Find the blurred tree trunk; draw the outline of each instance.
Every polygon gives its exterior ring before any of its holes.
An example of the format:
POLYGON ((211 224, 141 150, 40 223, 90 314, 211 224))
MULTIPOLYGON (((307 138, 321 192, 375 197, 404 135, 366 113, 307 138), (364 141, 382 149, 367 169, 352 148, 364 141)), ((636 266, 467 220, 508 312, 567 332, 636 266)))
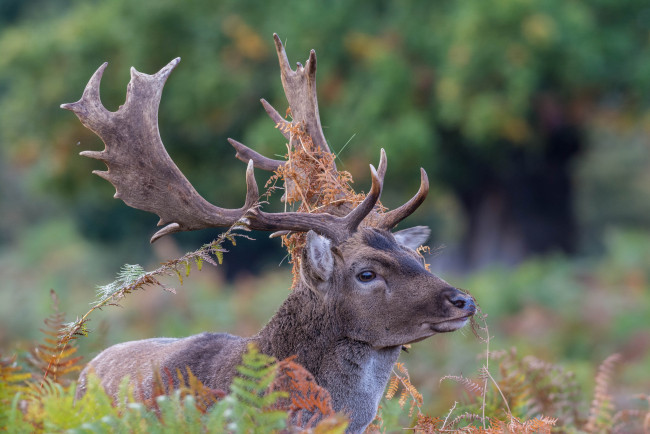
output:
POLYGON ((570 254, 575 252, 578 239, 576 219, 573 206, 574 192, 571 175, 572 163, 583 147, 581 130, 560 105, 550 98, 544 98, 537 104, 535 142, 515 145, 508 143, 496 143, 492 146, 481 147, 468 144, 457 131, 443 131, 440 160, 446 166, 441 169, 442 178, 458 197, 466 216, 467 227, 462 246, 461 267, 471 269, 494 263, 513 265, 532 255, 560 251, 570 254))

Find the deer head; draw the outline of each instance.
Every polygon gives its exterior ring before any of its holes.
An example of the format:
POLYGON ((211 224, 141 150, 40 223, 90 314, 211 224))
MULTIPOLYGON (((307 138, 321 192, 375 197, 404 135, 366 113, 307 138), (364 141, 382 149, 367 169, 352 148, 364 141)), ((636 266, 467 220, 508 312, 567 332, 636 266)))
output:
POLYGON ((375 348, 388 348, 414 343, 437 333, 451 331, 463 326, 474 311, 473 300, 424 268, 423 259, 414 249, 425 242, 428 234, 421 226, 393 233, 372 228, 363 228, 339 246, 333 247, 326 238, 310 233, 307 241, 308 251, 304 254, 302 276, 305 285, 326 299, 324 305, 337 301, 339 318, 344 325, 346 338, 368 343, 375 348))
POLYGON ((116 196, 129 206, 158 214, 162 228, 153 235, 152 242, 170 233, 239 224, 283 236, 285 241, 298 238, 300 248, 294 251, 298 277, 293 291, 269 324, 257 335, 248 339, 203 335, 177 340, 148 340, 111 347, 89 364, 100 376, 108 390, 118 383, 121 377, 154 361, 173 369, 190 367, 197 377, 212 387, 227 388, 246 340, 255 340, 263 351, 281 359, 293 355, 331 392, 335 406, 352 414, 351 432, 362 429, 372 420, 391 369, 403 345, 422 340, 436 333, 453 331, 463 326, 476 311, 472 298, 429 272, 415 249, 427 240, 429 228, 417 227, 392 233, 391 229, 417 209, 429 192, 426 172, 420 168, 421 182, 418 192, 405 204, 389 212, 378 203, 387 166, 386 154, 382 148, 377 170, 370 164, 372 185, 365 197, 351 192, 345 175, 338 171, 321 129, 316 92, 316 56, 313 49, 306 63, 292 70, 279 37, 274 35, 284 88, 293 120, 287 121, 263 99, 263 107, 290 144, 288 161, 270 160, 231 138, 237 157, 247 163, 246 176, 247 192, 243 207, 229 210, 209 203, 199 195, 167 154, 158 131, 158 109, 164 84, 181 59, 175 59, 153 76, 132 69, 125 103, 115 112, 106 111, 99 98, 99 85, 106 63, 95 72, 78 102, 60 106, 74 112, 84 125, 96 133, 106 144, 105 151, 83 151, 81 155, 101 160, 108 166, 108 171, 93 171, 116 186, 116 196), (269 213, 262 211, 253 168, 271 171, 284 178, 286 190, 282 199, 289 203, 300 201, 298 212, 269 213), (209 352, 212 363, 195 365, 192 355, 209 352))

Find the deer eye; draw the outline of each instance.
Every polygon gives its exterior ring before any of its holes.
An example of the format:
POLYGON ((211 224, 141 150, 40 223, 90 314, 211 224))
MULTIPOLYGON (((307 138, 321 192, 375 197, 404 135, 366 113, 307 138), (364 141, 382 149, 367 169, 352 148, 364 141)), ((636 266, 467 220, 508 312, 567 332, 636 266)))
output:
POLYGON ((376 277, 376 273, 372 271, 363 271, 357 275, 358 280, 362 282, 368 282, 374 280, 376 277))

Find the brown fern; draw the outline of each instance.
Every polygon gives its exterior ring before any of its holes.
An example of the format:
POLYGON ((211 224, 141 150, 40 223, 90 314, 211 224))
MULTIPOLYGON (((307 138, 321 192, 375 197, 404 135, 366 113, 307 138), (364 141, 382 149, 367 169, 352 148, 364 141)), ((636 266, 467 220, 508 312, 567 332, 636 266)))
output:
MULTIPOLYGON (((266 197, 276 189, 277 181, 284 181, 285 189, 283 200, 287 207, 299 202, 298 208, 294 211, 309 213, 327 213, 335 215, 345 215, 363 200, 365 195, 356 193, 351 186, 353 182, 351 174, 346 171, 337 171, 335 163, 336 156, 332 153, 324 151, 313 143, 312 139, 305 131, 301 124, 285 123, 280 123, 276 125, 282 132, 291 136, 291 145, 287 144, 286 164, 281 165, 266 183, 267 188, 266 197)), ((285 233, 282 238, 283 246, 288 249, 290 261, 293 265, 294 287, 299 274, 299 259, 307 237, 304 233, 285 233)), ((378 202, 378 210, 384 211, 383 207, 378 202)))
POLYGON ((0 353, 0 405, 5 406, 9 405, 9 401, 17 392, 26 392, 30 389, 27 387, 27 383, 32 377, 32 373, 24 372, 22 369, 16 362, 16 356, 8 357, 3 357, 0 353))
POLYGON ((411 402, 409 409, 409 416, 413 415, 415 409, 417 409, 418 416, 422 414, 423 397, 419 391, 412 385, 408 371, 404 364, 398 361, 394 366, 393 372, 393 376, 389 383, 389 388, 385 397, 390 400, 394 397, 398 389, 394 386, 397 384, 402 387, 398 402, 401 408, 404 408, 407 402, 411 402))
POLYGON ((334 416, 335 412, 332 406, 331 397, 328 391, 318 385, 312 374, 299 364, 295 362, 295 355, 278 363, 278 367, 276 377, 270 387, 270 391, 286 391, 289 398, 281 398, 276 402, 274 409, 282 410, 288 412, 290 420, 296 425, 305 428, 315 427, 320 422, 334 416))
POLYGON ((634 397, 644 402, 645 409, 626 409, 618 411, 612 418, 612 432, 616 434, 622 434, 636 432, 650 433, 650 394, 639 394, 634 397))
POLYGON ((461 375, 461 376, 448 375, 441 378, 440 381, 441 382, 444 380, 452 380, 462 385, 465 390, 471 395, 478 396, 482 396, 484 389, 483 385, 479 384, 472 380, 461 375))
POLYGON ((82 368, 80 363, 82 356, 75 356, 77 351, 77 347, 71 343, 63 344, 60 343, 60 332, 63 328, 65 323, 65 313, 59 311, 58 306, 59 302, 55 292, 51 289, 50 294, 52 300, 53 312, 49 317, 44 320, 45 328, 38 329, 45 335, 43 342, 36 345, 30 352, 29 363, 42 372, 41 387, 45 381, 50 381, 64 385, 68 385, 74 378, 71 374, 79 372, 82 368))
POLYGON ((204 385, 191 371, 189 367, 187 367, 185 376, 179 369, 176 374, 178 381, 177 391, 178 389, 180 391, 181 397, 190 396, 194 397, 196 407, 201 413, 205 413, 220 399, 226 396, 226 392, 219 389, 213 389, 204 385))
POLYGON ((596 387, 595 385, 594 396, 589 411, 589 417, 587 423, 583 429, 590 433, 603 431, 612 426, 614 408, 611 396, 608 389, 612 379, 615 367, 621 359, 620 355, 615 353, 606 358, 599 367, 595 379, 596 387))
POLYGON ((427 416, 420 413, 417 417, 417 422, 413 429, 415 433, 435 433, 440 432, 441 425, 443 421, 440 418, 427 416))
POLYGON ((381 404, 378 407, 375 417, 371 423, 366 429, 365 432, 366 434, 377 433, 381 433, 384 423, 382 416, 382 410, 383 408, 381 404))

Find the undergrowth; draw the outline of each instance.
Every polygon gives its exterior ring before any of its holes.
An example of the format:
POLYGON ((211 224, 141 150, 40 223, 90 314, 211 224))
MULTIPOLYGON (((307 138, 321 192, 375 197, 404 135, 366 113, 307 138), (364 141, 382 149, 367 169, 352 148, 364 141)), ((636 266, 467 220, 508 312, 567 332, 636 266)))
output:
MULTIPOLYGON (((0 432, 45 432, 98 433, 109 432, 158 433, 186 432, 191 433, 269 433, 290 432, 343 433, 347 424, 346 416, 333 410, 328 392, 316 384, 314 377, 292 359, 277 361, 250 346, 243 358, 229 392, 207 388, 190 372, 160 372, 154 382, 153 398, 145 399, 135 395, 128 378, 122 381, 117 399, 110 398, 93 375, 88 376, 86 395, 75 401, 76 377, 82 366, 81 358, 76 355, 76 339, 66 339, 70 326, 64 324, 64 314, 59 311, 56 296, 52 293, 54 313, 44 321, 43 338, 21 361, 15 357, 0 357, 0 432)), ((411 382, 407 368, 401 363, 396 364, 376 419, 367 432, 393 432, 403 428, 394 421, 386 422, 381 418, 385 407, 398 408, 410 421, 408 430, 421 433, 463 432, 468 433, 548 433, 552 432, 623 433, 646 432, 650 429, 650 395, 637 395, 638 408, 618 409, 610 393, 616 366, 622 362, 619 355, 612 355, 603 362, 596 374, 594 394, 587 413, 579 410, 587 401, 579 389, 572 373, 557 365, 529 356, 520 356, 515 349, 492 351, 485 315, 479 313, 478 337, 485 342, 484 364, 475 377, 445 376, 440 381, 455 381, 466 391, 466 397, 455 402, 447 414, 435 416, 425 414, 423 396, 411 382)), ((122 294, 138 280, 122 279, 123 288, 118 288, 116 294, 122 294)))
MULTIPOLYGON (((117 399, 108 396, 95 376, 88 375, 86 393, 77 400, 75 378, 82 367, 81 359, 77 354, 76 339, 89 334, 88 324, 94 312, 119 303, 128 294, 153 286, 175 292, 158 280, 162 276, 177 276, 181 285, 193 268, 200 270, 204 262, 216 265, 222 263, 226 242, 234 245, 247 229, 243 219, 210 243, 147 272, 140 265, 124 265, 114 282, 98 287, 97 299, 85 314, 66 324, 53 292, 54 312, 45 322, 44 341, 36 345, 24 360, 0 355, 0 430, 8 432, 59 432, 82 433, 122 432, 137 433, 266 433, 287 432, 344 433, 348 422, 345 415, 333 410, 329 393, 315 382, 314 377, 292 359, 278 361, 250 346, 244 356, 228 392, 205 387, 191 372, 157 372, 150 399, 137 395, 127 379, 122 380, 117 399)), ((395 432, 404 429, 421 433, 463 432, 467 433, 630 432, 650 431, 650 395, 638 395, 642 405, 635 409, 617 409, 609 390, 620 356, 614 355, 604 361, 595 377, 595 393, 586 413, 580 410, 585 401, 571 373, 558 366, 530 356, 520 356, 515 349, 494 351, 490 347, 490 335, 485 316, 480 312, 472 330, 485 344, 484 362, 475 378, 460 375, 443 377, 441 381, 454 381, 463 387, 468 397, 456 401, 445 415, 432 416, 424 413, 424 397, 412 383, 406 365, 396 363, 375 421, 368 427, 369 432, 395 432), (389 410, 401 411, 410 422, 406 428, 382 417, 389 410)), ((279 179, 285 182, 284 202, 287 207, 300 201, 297 212, 322 212, 343 215, 363 200, 364 195, 355 193, 350 186, 352 179, 349 173, 335 170, 335 156, 315 149, 310 138, 299 125, 284 131, 292 136, 287 161, 267 184, 267 199, 279 179)), ((299 276, 298 263, 305 236, 299 233, 282 233, 283 243, 287 248, 294 266, 294 279, 299 276)), ((379 214, 385 209, 379 204, 379 214)))
MULTIPOLYGON (((276 362, 273 358, 260 353, 252 345, 244 355, 229 393, 213 400, 213 405, 205 406, 206 388, 196 379, 176 389, 167 388, 159 382, 157 389, 162 392, 147 402, 142 402, 135 397, 128 378, 121 382, 117 399, 108 396, 101 385, 99 379, 91 374, 87 377, 87 392, 80 398, 75 400, 76 382, 71 382, 66 386, 50 378, 41 385, 28 382, 29 374, 17 374, 15 366, 5 377, 5 364, 2 365, 2 390, 12 392, 3 396, 1 419, 3 423, 2 430, 9 432, 45 432, 100 433, 122 432, 137 433, 252 433, 273 433, 291 429, 294 414, 307 406, 321 404, 315 400, 280 399, 290 397, 291 393, 274 383, 277 379, 295 370, 300 375, 300 368, 293 365, 291 361, 276 362)), ((318 416, 318 423, 312 423, 313 432, 343 433, 347 424, 346 419, 332 410, 330 405, 318 416)))

